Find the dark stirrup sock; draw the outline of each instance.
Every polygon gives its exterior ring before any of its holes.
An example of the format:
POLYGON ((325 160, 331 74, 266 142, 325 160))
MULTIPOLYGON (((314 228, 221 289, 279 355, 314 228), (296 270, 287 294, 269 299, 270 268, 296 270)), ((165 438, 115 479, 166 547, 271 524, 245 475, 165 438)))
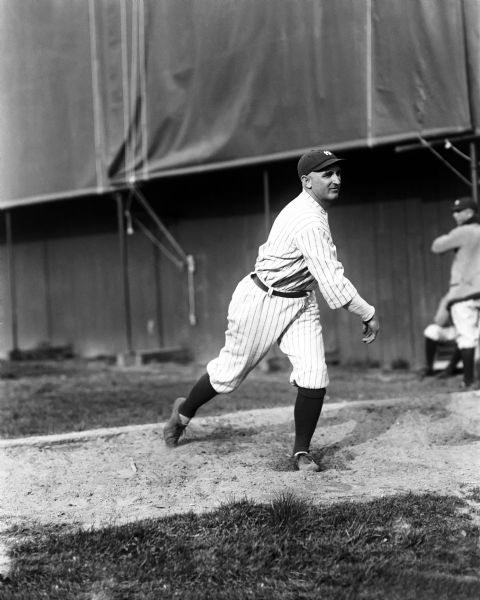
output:
POLYGON ((295 439, 293 453, 294 455, 299 452, 309 452, 311 439, 315 431, 322 409, 326 388, 314 389, 310 389, 298 387, 297 396, 294 409, 295 435, 295 439))
POLYGON ((437 348, 437 342, 431 338, 425 337, 425 348, 426 368, 429 372, 433 371, 434 362, 437 348))
POLYGON ((475 348, 468 348, 460 350, 464 369, 463 380, 465 385, 468 386, 473 384, 475 379, 475 348))
POLYGON ((445 370, 448 374, 453 375, 457 366, 458 363, 461 359, 461 352, 457 345, 455 348, 450 359, 449 363, 446 368, 445 370))
POLYGON ((206 373, 198 380, 191 390, 188 396, 181 406, 180 411, 179 409, 180 414, 188 418, 193 418, 196 412, 202 405, 206 403, 219 393, 211 385, 208 373, 206 373))

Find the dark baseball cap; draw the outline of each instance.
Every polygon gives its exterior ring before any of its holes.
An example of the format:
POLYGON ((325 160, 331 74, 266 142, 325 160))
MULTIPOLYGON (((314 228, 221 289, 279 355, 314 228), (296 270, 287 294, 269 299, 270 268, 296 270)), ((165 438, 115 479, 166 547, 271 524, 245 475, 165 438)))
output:
POLYGON ((451 207, 451 212, 457 212, 469 208, 477 212, 478 210, 478 206, 472 198, 468 197, 463 197, 455 200, 451 207))
POLYGON ((299 160, 297 168, 298 174, 300 178, 304 175, 307 175, 311 172, 325 170, 327 167, 344 160, 344 159, 336 157, 331 151, 324 149, 316 148, 304 153, 299 160))

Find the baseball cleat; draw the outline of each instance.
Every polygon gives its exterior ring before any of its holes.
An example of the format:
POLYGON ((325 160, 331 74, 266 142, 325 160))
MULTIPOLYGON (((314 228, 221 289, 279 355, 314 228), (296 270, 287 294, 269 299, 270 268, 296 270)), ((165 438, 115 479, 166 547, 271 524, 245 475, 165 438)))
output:
POLYGON ((437 379, 441 380, 443 379, 447 379, 454 376, 455 374, 454 372, 448 369, 444 369, 437 375, 437 379))
POLYGON ((426 378, 427 377, 431 377, 435 376, 435 372, 433 368, 423 368, 419 373, 419 378, 422 379, 426 378))
POLYGON ((183 397, 179 397, 174 401, 170 418, 166 423, 163 430, 163 435, 166 446, 171 447, 176 447, 180 438, 187 427, 181 423, 179 415, 179 409, 185 398, 183 397))
POLYGON ((314 460, 310 454, 304 452, 295 454, 294 458, 295 460, 295 464, 298 470, 303 471, 317 472, 320 471, 320 467, 314 460))

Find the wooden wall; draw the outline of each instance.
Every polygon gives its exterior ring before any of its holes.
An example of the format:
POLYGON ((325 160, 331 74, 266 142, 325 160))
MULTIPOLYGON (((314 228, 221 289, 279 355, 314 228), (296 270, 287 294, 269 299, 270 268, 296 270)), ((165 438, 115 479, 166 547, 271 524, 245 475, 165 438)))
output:
MULTIPOLYGON (((368 151, 348 153, 344 169, 344 188, 341 201, 330 211, 331 230, 347 275, 366 299, 376 305, 382 326, 379 342, 367 347, 360 342, 360 323, 344 310, 331 311, 320 301, 327 351, 337 351, 343 362, 377 362, 387 366, 401 360, 418 367, 423 361, 423 329, 431 319, 439 299, 447 287, 451 257, 436 257, 429 252, 432 239, 453 226, 448 202, 465 191, 444 168, 423 155, 399 156, 390 151, 368 151)), ((133 347, 135 351, 175 345, 187 346, 199 362, 205 362, 216 354, 223 342, 228 302, 237 281, 253 268, 258 246, 265 238, 265 217, 261 167, 157 181, 144 187, 144 193, 186 252, 194 255, 196 262, 195 288, 198 324, 192 328, 188 321, 186 272, 178 269, 139 232, 127 238, 133 347)), ((118 353, 127 348, 116 220, 116 205, 112 197, 93 197, 12 210, 19 347, 24 350, 45 342, 54 345, 71 343, 78 354, 91 356, 118 353)), ((269 165, 271 219, 300 190, 293 161, 269 165)), ((1 323, 0 354, 5 357, 12 348, 11 325, 5 241, 2 237, 0 247, 0 293, 3 316, 1 323)))

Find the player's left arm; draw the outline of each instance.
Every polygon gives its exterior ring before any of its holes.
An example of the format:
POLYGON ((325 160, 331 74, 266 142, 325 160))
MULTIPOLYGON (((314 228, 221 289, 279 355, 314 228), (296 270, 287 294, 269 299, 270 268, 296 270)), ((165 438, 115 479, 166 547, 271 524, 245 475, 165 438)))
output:
POLYGON ((439 254, 458 248, 462 244, 463 238, 463 231, 460 227, 456 227, 448 233, 440 236, 435 239, 434 240, 431 247, 431 251, 434 253, 439 254))
POLYGON ((337 259, 336 248, 334 244, 328 227, 322 227, 317 224, 306 230, 304 229, 297 238, 297 243, 304 257, 310 271, 319 284, 319 288, 328 305, 333 309, 342 307, 361 317, 363 324, 363 343, 370 343, 374 341, 379 331, 378 319, 375 314, 375 308, 367 303, 358 293, 355 287, 345 275, 342 263, 337 259))
POLYGON ((376 338, 380 330, 380 326, 379 322, 378 317, 375 312, 373 317, 367 322, 363 322, 363 334, 362 341, 368 344, 372 343, 376 338))
POLYGON ((369 304, 357 293, 343 308, 354 314, 358 315, 362 319, 363 327, 363 334, 362 341, 365 343, 372 343, 376 338, 379 332, 380 328, 379 320, 374 307, 369 304))
POLYGON ((337 259, 336 250, 328 229, 317 225, 312 225, 309 229, 303 229, 295 240, 305 260, 307 267, 318 283, 319 289, 330 308, 337 309, 348 303, 357 293, 356 288, 345 275, 342 263, 337 259))

